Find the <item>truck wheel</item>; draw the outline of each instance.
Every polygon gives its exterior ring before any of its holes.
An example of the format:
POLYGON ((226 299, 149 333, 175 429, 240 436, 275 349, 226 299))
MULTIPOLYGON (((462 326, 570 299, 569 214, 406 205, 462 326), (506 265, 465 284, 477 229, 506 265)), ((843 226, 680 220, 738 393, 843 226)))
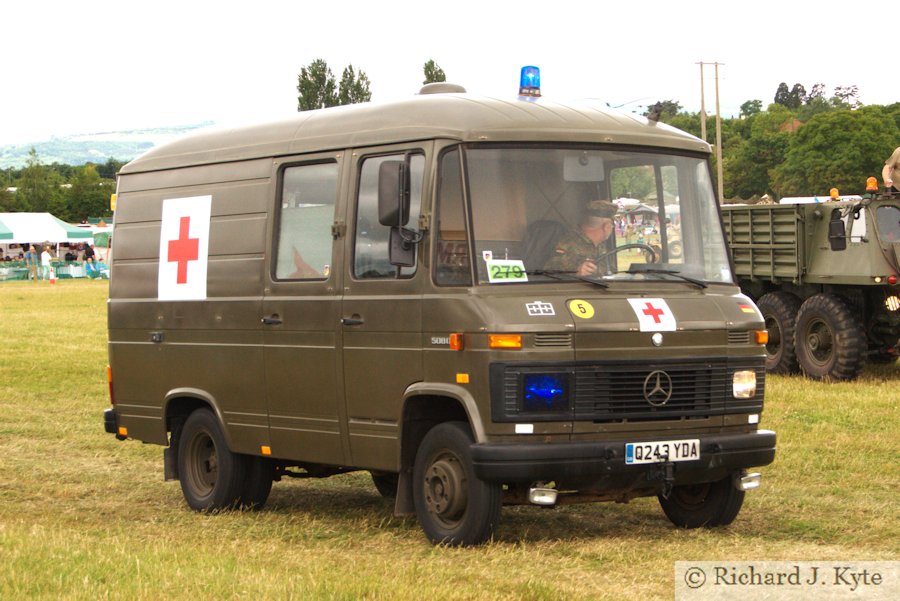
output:
POLYGON ((391 499, 396 498, 399 478, 399 474, 386 472, 370 472, 372 480, 376 488, 382 497, 391 499))
POLYGON ((661 495, 657 498, 665 514, 672 523, 678 527, 689 528, 725 526, 733 522, 741 508, 745 494, 734 486, 731 475, 721 480, 709 483, 675 486, 667 499, 661 495))
POLYGON ((799 372, 799 365, 794 346, 794 335, 796 319, 801 303, 799 298, 792 294, 781 291, 764 294, 758 301, 758 307, 763 316, 768 334, 768 342, 766 346, 766 367, 767 371, 778 374, 790 374, 799 372))
POLYGON ((246 472, 246 457, 231 452, 228 448, 220 425, 215 415, 209 409, 198 409, 189 416, 184 425, 179 439, 178 458, 179 477, 184 497, 191 509, 213 511, 232 507, 239 503, 246 472))
POLYGON ((431 542, 455 546, 467 546, 480 544, 491 537, 499 521, 502 491, 500 485, 481 481, 475 476, 472 464, 470 447, 474 441, 467 424, 460 422, 445 422, 434 427, 426 435, 418 448, 414 464, 413 481, 413 493, 415 510, 420 525, 431 542))
POLYGON ((866 337, 862 324, 844 300, 834 294, 817 294, 803 303, 798 314, 794 340, 795 348, 801 369, 808 377, 816 379, 852 380, 858 376, 862 368, 867 347, 866 337))
POLYGON ((670 243, 669 246, 669 253, 671 257, 676 258, 681 258, 683 251, 683 246, 681 240, 677 240, 670 243))
POLYGON ((274 466, 273 461, 265 457, 251 456, 241 456, 245 462, 247 475, 243 483, 239 496, 239 504, 241 508, 259 510, 265 505, 272 488, 274 477, 274 466))

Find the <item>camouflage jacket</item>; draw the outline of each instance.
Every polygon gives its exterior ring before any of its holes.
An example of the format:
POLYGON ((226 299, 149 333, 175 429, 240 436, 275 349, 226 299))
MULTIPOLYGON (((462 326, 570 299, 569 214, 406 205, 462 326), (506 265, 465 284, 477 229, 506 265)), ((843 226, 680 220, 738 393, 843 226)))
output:
MULTIPOLYGON (((545 264, 545 269, 572 272, 576 272, 581 264, 586 260, 592 260, 597 262, 597 258, 609 251, 608 245, 609 239, 602 241, 596 246, 584 233, 580 231, 570 231, 563 235, 557 243, 552 258, 545 264)), ((607 256, 598 266, 599 274, 612 272, 613 256, 607 256)))

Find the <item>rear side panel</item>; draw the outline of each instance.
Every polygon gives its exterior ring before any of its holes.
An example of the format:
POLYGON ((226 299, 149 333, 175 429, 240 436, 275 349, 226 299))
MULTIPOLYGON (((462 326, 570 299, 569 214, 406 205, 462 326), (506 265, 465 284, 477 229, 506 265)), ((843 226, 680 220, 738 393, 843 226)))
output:
POLYGON ((120 425, 127 427, 131 437, 166 444, 165 406, 174 399, 197 398, 212 405, 228 427, 234 450, 248 452, 265 443, 268 427, 265 404, 260 323, 264 270, 267 198, 270 193, 271 160, 254 161, 120 176, 117 202, 109 304, 109 348, 120 425), (163 200, 211 196, 206 298, 207 302, 158 300, 158 268, 163 200))

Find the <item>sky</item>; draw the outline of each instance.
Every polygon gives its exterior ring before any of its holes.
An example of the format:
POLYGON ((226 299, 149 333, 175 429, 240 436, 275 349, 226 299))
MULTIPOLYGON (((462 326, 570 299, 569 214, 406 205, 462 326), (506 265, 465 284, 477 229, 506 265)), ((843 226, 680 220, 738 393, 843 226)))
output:
MULTIPOLYGON (((890 104, 900 100, 895 47, 888 21, 896 16, 885 3, 863 0, 824 9, 824 3, 759 0, 606 2, 602 0, 557 2, 466 0, 316 1, 97 0, 90 2, 14 0, 4 7, 0 36, 0 146, 38 142, 57 136, 214 122, 224 126, 271 121, 297 112, 297 78, 302 67, 323 58, 338 80, 348 64, 370 77, 373 103, 409 98, 422 86, 424 63, 432 59, 446 72, 448 81, 465 86, 468 92, 503 97, 516 97, 521 66, 540 66, 543 97, 556 100, 598 99, 626 111, 641 113, 657 100, 677 100, 686 111, 699 112, 701 101, 700 63, 718 63, 719 106, 723 117, 737 116, 744 101, 758 99, 768 106, 779 84, 825 84, 828 97, 836 86, 856 85, 863 104, 890 104)), ((715 66, 702 68, 706 113, 716 114, 715 66)))

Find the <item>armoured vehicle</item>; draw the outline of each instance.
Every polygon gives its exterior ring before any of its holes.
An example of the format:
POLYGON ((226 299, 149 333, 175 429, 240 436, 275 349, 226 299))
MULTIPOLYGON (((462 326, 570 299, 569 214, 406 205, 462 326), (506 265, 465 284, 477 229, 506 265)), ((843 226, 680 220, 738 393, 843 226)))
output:
POLYGON ((770 205, 726 205, 721 208, 738 280, 743 291, 757 302, 769 332, 766 366, 772 373, 794 373, 800 371, 814 379, 850 380, 857 377, 866 361, 882 363, 896 361, 900 348, 900 195, 878 194, 872 177, 867 194, 852 200, 770 205))
POLYGON ((759 485, 760 475, 747 470, 773 461, 776 433, 759 428, 765 389, 765 334, 763 317, 735 283, 710 175, 708 144, 680 131, 593 103, 558 103, 532 97, 500 99, 475 96, 445 85, 394 104, 367 104, 305 112, 285 121, 225 131, 202 132, 152 150, 122 168, 118 180, 108 313, 111 403, 104 416, 105 429, 117 437, 164 445, 164 477, 178 480, 189 507, 206 511, 264 505, 275 480, 367 470, 398 515, 415 514, 430 541, 453 545, 479 544, 495 532, 503 503, 559 503, 657 496, 670 521, 681 527, 724 526, 737 517, 746 491, 759 485), (587 204, 637 192, 678 228, 678 252, 671 252, 664 229, 655 248, 609 239, 599 257, 610 269, 588 275, 548 267, 563 231, 576 231, 587 204))

